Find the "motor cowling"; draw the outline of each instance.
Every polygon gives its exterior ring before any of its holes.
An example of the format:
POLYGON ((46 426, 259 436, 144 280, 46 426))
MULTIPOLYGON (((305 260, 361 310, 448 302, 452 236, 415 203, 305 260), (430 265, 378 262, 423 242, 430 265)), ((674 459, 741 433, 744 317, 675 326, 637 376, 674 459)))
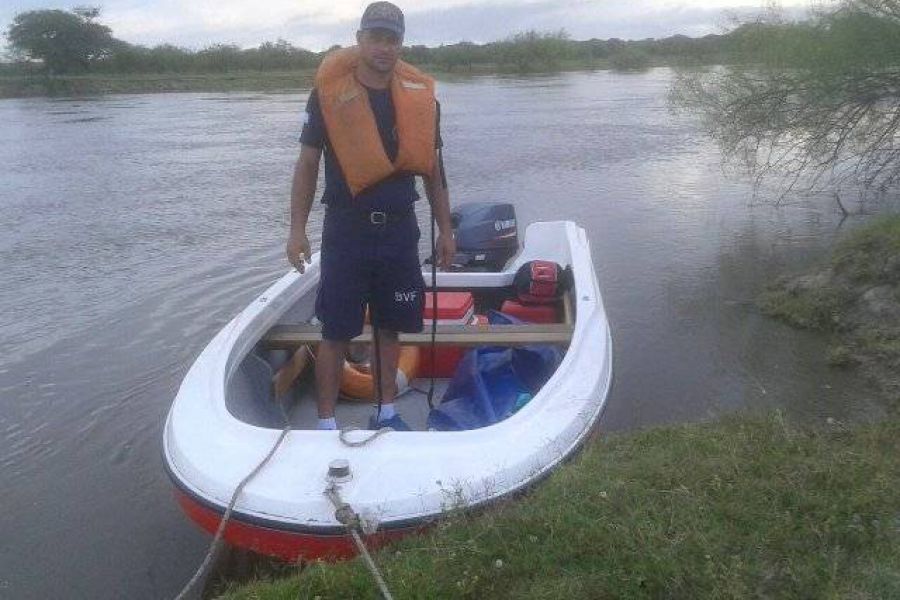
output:
POLYGON ((518 231, 514 205, 507 203, 468 203, 456 207, 451 213, 451 223, 453 227, 457 249, 453 266, 454 270, 499 272, 518 251, 518 231))

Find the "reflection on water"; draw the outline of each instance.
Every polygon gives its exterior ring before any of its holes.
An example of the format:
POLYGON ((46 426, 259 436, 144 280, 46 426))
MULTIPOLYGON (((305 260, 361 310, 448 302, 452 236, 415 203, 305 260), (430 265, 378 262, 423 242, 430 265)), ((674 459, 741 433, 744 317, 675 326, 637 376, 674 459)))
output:
MULTIPOLYGON (((282 257, 288 214, 287 198, 305 94, 154 94, 65 100, 8 100, 0 102, 0 262, 0 403, 0 531, 0 597, 154 598, 171 596, 190 577, 208 542, 176 509, 160 459, 161 427, 170 402, 189 364, 219 328, 287 267, 282 257)), ((835 239, 839 215, 830 203, 800 197, 782 207, 752 206, 748 184, 722 174, 718 153, 691 122, 671 116, 664 102, 670 72, 660 69, 644 75, 572 74, 536 78, 484 77, 442 83, 443 133, 453 202, 512 201, 522 221, 571 218, 587 229, 614 333, 616 382, 603 423, 607 431, 708 418, 744 407, 781 407, 801 418, 872 418, 880 413, 873 395, 851 375, 828 370, 823 361, 820 339, 768 321, 757 313, 752 298, 777 273, 809 266, 835 239)), ((318 243, 321 210, 315 208, 311 236, 318 243)))

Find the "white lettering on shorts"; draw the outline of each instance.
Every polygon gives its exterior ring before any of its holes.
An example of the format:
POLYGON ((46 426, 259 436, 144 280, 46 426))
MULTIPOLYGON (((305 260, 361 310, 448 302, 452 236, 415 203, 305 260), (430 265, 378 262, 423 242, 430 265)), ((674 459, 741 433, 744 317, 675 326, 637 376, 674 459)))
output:
POLYGON ((406 292, 395 291, 395 302, 402 303, 408 303, 413 302, 417 299, 418 292, 414 290, 406 292))

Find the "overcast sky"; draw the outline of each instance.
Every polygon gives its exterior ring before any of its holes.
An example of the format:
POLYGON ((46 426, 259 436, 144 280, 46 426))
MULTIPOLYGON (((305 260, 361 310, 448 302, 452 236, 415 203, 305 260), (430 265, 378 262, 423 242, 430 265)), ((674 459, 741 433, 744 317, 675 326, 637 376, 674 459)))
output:
MULTIPOLYGON (((515 32, 531 29, 543 31, 565 29, 574 39, 607 38, 639 39, 649 37, 663 37, 678 33, 694 36, 723 32, 736 15, 744 17, 761 12, 767 0, 494 0, 478 2, 467 0, 405 0, 396 3, 405 11, 407 22, 406 44, 435 45, 465 41, 482 43, 503 38, 515 32)), ((77 4, 102 5, 101 22, 111 27, 116 37, 134 43, 146 45, 169 43, 196 49, 216 43, 234 43, 246 48, 282 38, 296 45, 318 51, 334 44, 350 45, 366 0, 121 0, 56 2, 52 0, 0 0, 0 26, 4 31, 16 13, 43 8, 69 9, 77 4)), ((793 17, 801 17, 811 4, 810 0, 780 0, 779 4, 793 17)))

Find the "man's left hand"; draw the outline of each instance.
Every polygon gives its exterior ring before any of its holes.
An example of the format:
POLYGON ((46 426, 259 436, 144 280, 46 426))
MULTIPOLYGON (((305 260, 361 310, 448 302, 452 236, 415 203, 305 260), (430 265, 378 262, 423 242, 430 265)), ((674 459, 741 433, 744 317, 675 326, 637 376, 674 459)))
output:
POLYGON ((445 234, 440 232, 435 241, 436 249, 437 263, 440 268, 444 270, 449 269, 452 264, 456 254, 456 247, 455 240, 452 233, 445 234))

